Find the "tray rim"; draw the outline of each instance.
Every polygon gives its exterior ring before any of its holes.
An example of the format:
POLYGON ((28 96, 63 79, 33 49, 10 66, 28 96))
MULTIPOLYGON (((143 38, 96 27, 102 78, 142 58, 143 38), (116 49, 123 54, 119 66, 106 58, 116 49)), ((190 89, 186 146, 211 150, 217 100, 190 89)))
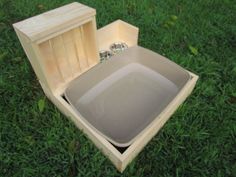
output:
POLYGON ((98 133, 86 123, 62 97, 61 93, 56 92, 54 93, 50 92, 41 81, 40 83, 47 97, 56 105, 58 109, 72 121, 85 135, 89 137, 89 138, 97 147, 99 149, 103 152, 103 154, 107 156, 117 169, 119 172, 123 172, 126 167, 138 154, 145 146, 158 132, 175 111, 185 100, 189 95, 192 91, 199 77, 195 74, 187 70, 186 71, 190 74, 191 78, 185 85, 178 94, 163 111, 159 116, 159 118, 154 120, 144 132, 126 149, 124 153, 120 153, 107 139, 98 133))
MULTIPOLYGON (((73 109, 77 114, 81 116, 81 120, 82 119, 89 125, 98 133, 102 136, 106 138, 109 141, 116 146, 121 147, 127 147, 131 145, 135 140, 149 128, 150 124, 152 124, 155 120, 160 118, 159 115, 161 115, 165 108, 154 118, 153 119, 149 124, 145 127, 131 139, 127 142, 123 143, 120 143, 116 141, 107 135, 97 128, 84 117, 76 108, 72 103, 67 93, 67 89, 68 89, 73 85, 72 82, 74 81, 71 81, 67 86, 63 94, 73 109)), ((177 97, 186 84, 191 80, 191 76, 189 72, 172 61, 169 62, 176 64, 174 65, 176 65, 182 70, 188 74, 188 79, 184 85, 179 89, 177 93, 173 98, 166 106, 166 107, 170 105, 173 100, 177 97)), ((105 63, 100 63, 96 65, 101 65, 105 63)), ((112 64, 112 61, 109 63, 112 64)), ((152 52, 154 51, 149 50, 152 52)), ((167 58, 164 59, 168 60, 167 58)), ((141 63, 140 65, 142 65, 141 63)))

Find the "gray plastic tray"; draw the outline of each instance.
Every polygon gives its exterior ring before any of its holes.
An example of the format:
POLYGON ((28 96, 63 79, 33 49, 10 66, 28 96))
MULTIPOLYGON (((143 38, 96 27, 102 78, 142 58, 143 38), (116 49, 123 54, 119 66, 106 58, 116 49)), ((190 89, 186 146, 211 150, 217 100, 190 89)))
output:
POLYGON ((71 82, 65 92, 65 96, 73 108, 89 125, 115 145, 121 147, 129 146, 142 131, 154 120, 180 91, 190 78, 189 72, 167 59, 151 51, 138 46, 129 48, 120 54, 113 56, 109 61, 97 65, 71 82))

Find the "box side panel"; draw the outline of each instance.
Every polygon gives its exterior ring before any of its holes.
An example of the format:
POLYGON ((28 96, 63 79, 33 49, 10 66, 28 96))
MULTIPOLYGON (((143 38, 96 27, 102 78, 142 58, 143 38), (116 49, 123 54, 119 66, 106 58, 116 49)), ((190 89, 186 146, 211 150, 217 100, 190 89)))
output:
POLYGON ((138 36, 139 30, 138 28, 127 23, 120 20, 119 21, 119 37, 121 41, 126 43, 129 47, 137 45, 138 41, 138 36))
POLYGON ((95 144, 98 149, 102 151, 103 154, 109 158, 109 159, 114 165, 118 170, 120 170, 122 165, 121 156, 120 152, 109 142, 103 137, 94 130, 93 129, 93 128, 88 125, 81 119, 61 96, 62 95, 57 95, 53 94, 41 83, 42 86, 45 93, 50 100, 56 105, 58 109, 74 123, 81 131, 87 135, 90 140, 95 144))
POLYGON ((45 86, 50 87, 50 84, 47 79, 45 75, 44 76, 44 72, 41 61, 40 62, 40 57, 37 53, 35 49, 35 44, 31 44, 27 42, 27 37, 19 31, 16 28, 15 31, 25 52, 30 62, 37 77, 45 86))
POLYGON ((99 62, 98 47, 97 35, 96 20, 94 16, 91 22, 92 23, 86 23, 83 30, 85 34, 84 35, 84 43, 86 50, 88 61, 88 65, 90 66, 98 63, 99 62))
POLYGON ((99 29, 97 33, 98 38, 98 42, 99 50, 109 50, 110 45, 113 43, 118 42, 122 42, 126 43, 129 47, 137 45, 138 39, 138 28, 131 25, 127 23, 120 20, 115 21, 99 29))
POLYGON ((109 50, 109 46, 113 43, 117 41, 119 41, 119 25, 116 20, 115 22, 112 23, 105 26, 101 28, 97 31, 98 41, 99 50, 109 50))
POLYGON ((192 91, 198 79, 198 76, 189 72, 192 77, 192 78, 187 84, 184 88, 179 94, 167 107, 159 116, 159 119, 156 119, 153 123, 149 125, 146 131, 141 135, 137 139, 122 155, 122 166, 121 171, 123 171, 127 166, 138 154, 152 138, 162 127, 179 106, 181 104, 182 104, 192 91))
POLYGON ((52 83, 51 86, 51 90, 54 91, 66 84, 79 75, 86 71, 99 62, 96 34, 96 29, 95 18, 92 20, 80 26, 63 33, 45 41, 39 44, 39 52, 41 56, 40 60, 42 61, 43 66, 45 69, 45 75, 47 76, 48 82, 52 83))

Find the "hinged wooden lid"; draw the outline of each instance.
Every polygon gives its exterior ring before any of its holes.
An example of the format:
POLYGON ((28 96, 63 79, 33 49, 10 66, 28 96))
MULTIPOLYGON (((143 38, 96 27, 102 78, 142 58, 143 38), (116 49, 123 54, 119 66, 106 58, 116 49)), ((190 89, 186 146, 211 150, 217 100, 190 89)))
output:
POLYGON ((27 19, 20 22, 14 24, 13 26, 16 28, 26 36, 28 37, 30 41, 42 40, 42 38, 44 38, 49 35, 54 34, 71 27, 71 26, 75 24, 82 23, 80 22, 96 15, 96 10, 94 9, 79 3, 75 2, 55 9, 36 16, 27 19))

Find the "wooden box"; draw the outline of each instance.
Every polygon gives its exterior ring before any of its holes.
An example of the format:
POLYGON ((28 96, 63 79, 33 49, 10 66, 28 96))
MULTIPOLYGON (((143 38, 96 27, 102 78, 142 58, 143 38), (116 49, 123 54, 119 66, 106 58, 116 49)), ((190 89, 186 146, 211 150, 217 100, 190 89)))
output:
POLYGON ((127 44, 128 46, 129 47, 136 46, 138 42, 138 32, 139 32, 138 28, 127 23, 122 21, 123 20, 117 20, 99 29, 97 32, 98 43, 99 51, 104 50, 109 50, 110 45, 115 42, 123 42, 127 44))
POLYGON ((95 10, 79 3, 72 3, 53 10, 17 23, 13 24, 14 28, 28 58, 46 95, 58 108, 63 113, 71 119, 79 129, 83 131, 94 143, 111 161, 121 173, 126 167, 137 155, 151 139, 160 129, 170 117, 181 103, 186 99, 193 89, 199 76, 189 72, 191 78, 179 93, 152 123, 142 133, 123 153, 114 146, 103 136, 85 122, 66 101, 63 97, 64 91, 73 80, 96 65, 100 64, 99 59, 99 50, 107 50, 110 44, 118 41, 127 43, 129 47, 137 45, 138 35, 138 28, 119 20, 112 23, 102 28, 97 31, 96 27, 95 10))

